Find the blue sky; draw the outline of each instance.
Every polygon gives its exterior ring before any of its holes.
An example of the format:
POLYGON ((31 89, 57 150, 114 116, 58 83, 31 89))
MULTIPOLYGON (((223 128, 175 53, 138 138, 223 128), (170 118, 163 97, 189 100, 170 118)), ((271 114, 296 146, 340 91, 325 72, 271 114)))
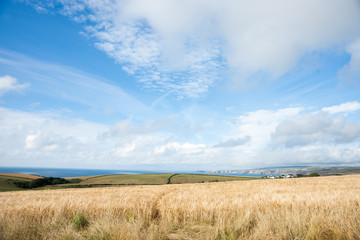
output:
POLYGON ((112 1, 50 0, 44 1, 0 1, 0 166, 163 170, 241 169, 271 166, 314 165, 360 165, 360 3, 355 0, 298 0, 294 1, 276 0, 239 1, 199 0, 154 0, 112 1))

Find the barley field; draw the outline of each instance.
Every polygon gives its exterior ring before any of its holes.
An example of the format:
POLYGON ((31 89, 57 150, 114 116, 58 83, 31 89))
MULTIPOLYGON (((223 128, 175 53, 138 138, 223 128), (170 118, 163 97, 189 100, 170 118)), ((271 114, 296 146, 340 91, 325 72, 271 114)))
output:
POLYGON ((117 187, 82 189, 72 189, 6 192, 0 193, 0 239, 360 239, 360 176, 349 176, 247 181, 173 185, 117 187))

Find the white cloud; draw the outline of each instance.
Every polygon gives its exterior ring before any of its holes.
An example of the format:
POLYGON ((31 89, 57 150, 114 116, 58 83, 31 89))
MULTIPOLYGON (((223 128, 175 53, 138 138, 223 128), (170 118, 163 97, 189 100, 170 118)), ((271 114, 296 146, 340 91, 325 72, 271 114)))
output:
POLYGON ((129 157, 131 153, 133 153, 136 149, 136 145, 134 143, 130 143, 116 149, 115 151, 115 155, 119 157, 124 158, 129 157))
POLYGON ((99 138, 103 139, 110 138, 110 139, 115 138, 120 138, 124 136, 125 135, 131 136, 138 135, 143 135, 151 133, 158 129, 159 129, 159 125, 161 124, 161 121, 157 121, 149 120, 142 124, 135 124, 129 119, 121 121, 120 121, 111 126, 110 128, 99 136, 99 138))
POLYGON ((311 145, 299 147, 291 148, 285 148, 275 149, 271 151, 263 151, 259 153, 253 161, 258 163, 258 166, 272 164, 276 166, 313 165, 320 165, 324 166, 328 165, 342 165, 349 164, 353 166, 360 164, 360 151, 358 147, 353 145, 347 146, 321 145, 317 144, 315 145, 311 145), (259 161, 260 158, 263 161, 259 161))
POLYGON ((349 143, 359 138, 360 136, 360 121, 357 123, 348 122, 344 116, 340 116, 333 119, 329 113, 320 111, 319 113, 306 114, 292 118, 287 119, 277 126, 276 130, 272 135, 272 146, 281 146, 290 147, 317 144, 349 143))
POLYGON ((169 142, 167 144, 155 147, 154 152, 156 154, 175 155, 179 154, 184 155, 188 155, 197 154, 201 152, 202 152, 202 150, 206 148, 206 145, 202 144, 182 143, 184 144, 182 144, 178 142, 169 142))
MULTIPOLYGON (((220 159, 224 165, 231 165, 238 168, 245 167, 254 167, 305 164, 305 165, 318 164, 323 164, 360 163, 360 153, 358 149, 360 133, 360 122, 354 123, 349 120, 346 115, 338 115, 335 119, 328 112, 318 111, 306 114, 304 108, 285 108, 274 110, 260 110, 246 113, 230 124, 231 128, 227 132, 223 132, 222 135, 226 139, 219 143, 232 143, 245 138, 242 136, 249 136, 250 140, 245 144, 234 147, 229 147, 215 148, 208 157, 212 159, 220 159)), ((350 106, 345 103, 338 106, 350 106)), ((343 110, 351 108, 342 107, 343 110)))
POLYGON ((354 102, 348 102, 338 105, 329 107, 325 107, 321 109, 323 110, 321 111, 328 112, 331 114, 342 113, 346 113, 358 111, 360 110, 360 103, 356 101, 352 101, 354 102))
POLYGON ((34 150, 45 151, 45 152, 49 151, 53 151, 57 150, 61 147, 66 149, 67 146, 70 146, 71 142, 70 139, 63 138, 60 136, 56 134, 49 134, 45 135, 41 133, 37 132, 39 133, 28 134, 30 135, 26 136, 25 143, 25 149, 28 150, 34 150))
POLYGON ((38 147, 40 145, 38 141, 39 137, 38 136, 34 134, 31 134, 27 136, 25 142, 26 142, 25 147, 27 149, 34 149, 38 147))
POLYGON ((347 52, 351 55, 351 59, 350 62, 339 71, 339 76, 343 81, 353 83, 359 84, 360 82, 360 39, 359 39, 347 47, 347 52))
POLYGON ((279 123, 288 118, 298 115, 302 110, 302 108, 284 108, 286 109, 272 110, 261 110, 250 112, 245 115, 239 117, 235 129, 235 134, 238 134, 240 136, 247 136, 251 137, 252 145, 247 150, 255 152, 259 149, 265 147, 268 143, 270 139, 270 135, 274 132, 279 123))
POLYGON ((225 68, 235 70, 236 80, 242 82, 256 75, 277 77, 290 71, 304 55, 336 48, 347 48, 352 57, 351 62, 343 69, 342 74, 345 78, 358 79, 360 28, 360 3, 356 0, 298 0, 294 1, 278 0, 258 0, 249 2, 244 0, 195 0, 152 0, 86 1, 60 0, 35 6, 50 8, 55 4, 61 13, 85 24, 87 33, 96 41, 96 46, 122 65, 127 72, 134 74, 145 87, 174 94, 180 97, 195 97, 207 91, 217 79, 224 76, 225 68))
POLYGON ((288 71, 298 60, 301 55, 315 51, 321 51, 332 47, 347 41, 351 42, 360 37, 357 23, 360 18, 360 12, 359 3, 354 0, 333 0, 329 1, 325 0, 301 0, 297 1, 275 0, 270 1, 262 0, 249 2, 245 1, 233 1, 225 1, 226 8, 222 28, 228 42, 228 54, 227 58, 231 64, 246 71, 254 72, 260 70, 264 70, 276 76, 288 71), (346 11, 340 14, 339 9, 346 11))
POLYGON ((29 87, 30 85, 29 83, 19 84, 17 79, 8 75, 4 75, 6 76, 0 76, 0 96, 9 91, 12 91, 21 90, 29 87))
POLYGON ((360 122, 351 122, 347 115, 338 114, 335 118, 330 113, 322 111, 307 113, 301 108, 288 108, 273 110, 260 110, 247 113, 238 117, 236 121, 228 123, 229 128, 223 127, 219 121, 203 123, 207 126, 198 131, 199 138, 182 133, 187 127, 192 134, 196 126, 179 125, 178 118, 170 118, 148 121, 140 123, 127 119, 114 124, 102 124, 76 119, 70 119, 53 112, 26 112, 0 108, 0 164, 4 166, 10 164, 14 166, 47 166, 58 167, 139 169, 145 166, 162 167, 166 166, 170 169, 217 169, 261 167, 279 165, 360 163, 359 139, 360 135, 360 122), (228 131, 218 131, 218 129, 228 129, 228 131), (213 137, 209 141, 208 136, 213 137))
POLYGON ((251 137, 247 136, 246 136, 242 138, 229 139, 225 141, 220 142, 213 146, 215 148, 227 148, 241 146, 247 143, 251 140, 251 137))
POLYGON ((136 124, 128 120, 112 125, 99 124, 77 119, 64 119, 60 114, 45 112, 38 112, 32 113, 0 108, 0 164, 4 165, 29 166, 79 167, 110 168, 124 168, 136 166, 140 167, 148 164, 181 164, 186 163, 190 164, 202 162, 204 158, 205 144, 196 144, 179 139, 170 132, 163 131, 160 129, 154 132, 152 127, 155 123, 136 124))

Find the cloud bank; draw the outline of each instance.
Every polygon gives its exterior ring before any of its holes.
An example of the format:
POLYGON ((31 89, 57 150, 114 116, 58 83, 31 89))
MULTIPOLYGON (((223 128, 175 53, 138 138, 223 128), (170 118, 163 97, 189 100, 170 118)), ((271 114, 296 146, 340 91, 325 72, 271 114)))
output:
POLYGON ((317 52, 331 51, 335 49, 348 53, 351 57, 350 62, 338 73, 341 79, 358 82, 360 70, 359 58, 360 28, 360 3, 356 0, 258 0, 254 1, 222 0, 170 0, 121 0, 115 1, 49 0, 44 2, 27 1, 37 9, 55 10, 84 25, 84 33, 94 40, 96 46, 122 65, 125 71, 134 75, 144 87, 173 94, 179 97, 196 97, 206 92, 219 79, 226 78, 229 72, 236 72, 234 81, 242 84, 256 76, 278 77, 292 70, 302 57, 317 52))
POLYGON ((302 146, 307 145, 312 145, 320 143, 330 143, 339 144, 352 142, 360 137, 360 122, 354 123, 347 121, 344 116, 340 116, 333 118, 329 113, 321 112, 310 114, 305 114, 295 118, 290 118, 278 125, 275 131, 272 135, 272 140, 274 145, 282 145, 286 147, 302 146))
MULTIPOLYGON (((198 132, 199 138, 190 138, 177 133, 179 126, 174 118, 149 120, 143 123, 136 123, 130 119, 120 121, 114 124, 100 124, 78 119, 66 119, 57 113, 45 112, 26 112, 0 108, 0 158, 3 165, 28 166, 31 162, 31 166, 76 167, 132 169, 145 168, 149 166, 180 170, 238 168, 246 168, 286 165, 341 164, 360 165, 360 122, 352 122, 350 113, 345 114, 339 113, 332 114, 321 110, 310 112, 306 111, 302 108, 288 108, 272 110, 261 109, 238 116, 236 121, 228 122, 224 120, 222 124, 230 126, 227 131, 217 133, 217 128, 225 128, 217 122, 198 132), (214 139, 206 142, 204 137, 212 134, 222 141, 214 139)), ((341 104, 328 108, 335 109, 345 105, 341 104)), ((185 121, 182 126, 187 126, 185 121)))

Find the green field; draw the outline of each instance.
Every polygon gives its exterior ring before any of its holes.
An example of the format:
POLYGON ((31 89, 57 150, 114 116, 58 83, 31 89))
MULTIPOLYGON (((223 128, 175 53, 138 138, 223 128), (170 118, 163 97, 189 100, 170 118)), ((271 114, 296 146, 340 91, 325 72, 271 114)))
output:
POLYGON ((81 182, 80 185, 101 184, 123 185, 156 185, 167 184, 169 177, 174 174, 136 174, 132 175, 107 175, 101 176, 91 177, 81 182))
MULTIPOLYGON (((51 185, 35 188, 33 190, 53 189, 76 188, 99 187, 134 185, 157 185, 172 184, 195 183, 220 182, 229 181, 238 181, 258 179, 260 178, 248 177, 227 176, 215 175, 189 174, 178 174, 168 173, 166 174, 150 174, 116 175, 88 176, 81 178, 81 182, 77 183, 71 183, 55 185, 51 185)), ((14 181, 31 181, 31 179, 11 176, 0 176, 0 191, 4 191, 25 190, 18 187, 13 184, 14 181)), ((69 180, 77 178, 66 178, 69 180)))
POLYGON ((31 181, 30 179, 24 178, 15 177, 7 176, 1 176, 0 174, 0 192, 9 191, 22 190, 24 190, 18 187, 11 183, 14 181, 31 181))
POLYGON ((213 175, 191 174, 138 174, 134 175, 111 175, 91 177, 81 182, 80 185, 152 185, 173 184, 194 183, 213 182, 236 181, 258 179, 260 178, 248 177, 229 176, 213 175))

